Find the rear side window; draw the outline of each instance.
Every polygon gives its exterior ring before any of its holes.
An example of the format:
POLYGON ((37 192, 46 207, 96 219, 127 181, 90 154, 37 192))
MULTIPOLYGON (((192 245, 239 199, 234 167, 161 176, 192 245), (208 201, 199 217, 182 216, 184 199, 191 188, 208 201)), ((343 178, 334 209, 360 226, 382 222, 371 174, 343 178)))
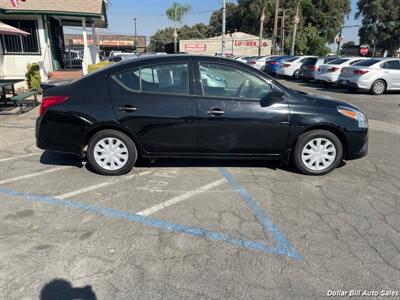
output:
POLYGON ((363 60, 361 58, 360 60, 356 60, 350 63, 350 65, 353 65, 363 60))
POLYGON ((293 62, 299 58, 299 57, 296 56, 285 60, 285 62, 293 62))
POLYGON ((334 60, 328 63, 330 65, 340 65, 350 60, 348 59, 338 59, 334 60))
POLYGON ((400 70, 400 61, 387 61, 382 67, 386 69, 399 70, 400 70))
POLYGON ((188 63, 177 63, 175 64, 163 64, 148 66, 127 71, 114 76, 115 79, 126 88, 137 91, 153 92, 171 94, 189 94, 188 85, 188 63))
POLYGON ((382 61, 374 59, 373 59, 366 59, 368 60, 363 60, 353 65, 356 66, 363 66, 368 67, 378 63, 382 61))
POLYGON ((318 59, 316 58, 308 58, 304 63, 304 65, 314 65, 316 64, 318 59))

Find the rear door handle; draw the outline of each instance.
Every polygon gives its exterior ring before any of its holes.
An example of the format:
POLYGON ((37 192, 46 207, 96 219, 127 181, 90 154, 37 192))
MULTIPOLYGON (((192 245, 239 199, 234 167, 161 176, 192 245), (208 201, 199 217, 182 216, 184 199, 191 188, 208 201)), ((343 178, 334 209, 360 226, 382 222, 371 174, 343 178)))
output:
POLYGON ((137 108, 129 106, 122 106, 124 107, 119 107, 118 110, 122 112, 130 112, 137 111, 137 108))
POLYGON ((208 113, 206 114, 213 115, 223 115, 224 113, 224 111, 218 108, 212 108, 212 109, 205 111, 208 113))

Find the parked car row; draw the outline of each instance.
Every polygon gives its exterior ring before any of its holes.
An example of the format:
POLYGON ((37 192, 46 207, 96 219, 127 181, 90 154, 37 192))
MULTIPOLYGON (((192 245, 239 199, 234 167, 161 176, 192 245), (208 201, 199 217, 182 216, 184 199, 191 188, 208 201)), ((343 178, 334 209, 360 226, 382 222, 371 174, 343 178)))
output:
POLYGON ((336 84, 347 88, 352 91, 361 90, 366 90, 375 95, 379 95, 389 91, 400 90, 400 58, 375 58, 353 57, 327 57, 305 56, 294 56, 286 55, 278 56, 274 56, 248 57, 239 57, 234 59, 241 61, 273 76, 282 76, 294 79, 299 79, 307 82, 312 81, 325 83, 327 85, 336 84))

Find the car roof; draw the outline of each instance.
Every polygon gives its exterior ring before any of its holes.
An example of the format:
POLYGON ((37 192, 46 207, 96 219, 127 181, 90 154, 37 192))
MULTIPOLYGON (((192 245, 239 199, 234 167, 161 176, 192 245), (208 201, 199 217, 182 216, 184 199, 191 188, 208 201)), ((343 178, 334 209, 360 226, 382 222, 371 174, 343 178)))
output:
POLYGON ((163 63, 183 61, 194 60, 202 60, 212 62, 220 62, 231 65, 234 65, 243 69, 244 68, 252 72, 254 72, 256 69, 241 62, 227 58, 214 56, 198 55, 174 54, 170 55, 158 55, 140 56, 132 60, 125 60, 115 64, 110 65, 91 74, 104 74, 102 73, 111 74, 126 70, 128 65, 133 67, 148 64, 159 63, 163 63))

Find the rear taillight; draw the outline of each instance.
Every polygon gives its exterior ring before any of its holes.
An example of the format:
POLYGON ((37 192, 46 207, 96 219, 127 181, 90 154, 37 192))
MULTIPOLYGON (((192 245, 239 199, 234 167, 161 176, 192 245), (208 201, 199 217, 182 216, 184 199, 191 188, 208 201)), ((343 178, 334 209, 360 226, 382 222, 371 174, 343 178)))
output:
POLYGON ((40 116, 42 116, 46 111, 49 107, 60 104, 68 100, 68 97, 66 96, 50 96, 43 98, 40 108, 39 113, 40 116))
POLYGON ((292 64, 283 64, 283 68, 289 68, 291 65, 292 64))
POLYGON ((272 65, 277 65, 279 63, 274 61, 269 63, 272 65))
POLYGON ((316 66, 312 65, 308 65, 307 67, 306 65, 306 68, 312 71, 315 71, 317 69, 316 66))
POLYGON ((317 70, 319 72, 322 70, 318 67, 317 70))
POLYGON ((335 72, 339 70, 340 69, 336 67, 332 67, 327 70, 328 73, 335 72))
POLYGON ((249 64, 253 65, 257 63, 254 61, 248 61, 248 65, 249 64))
POLYGON ((370 71, 365 70, 361 70, 357 69, 358 70, 354 70, 353 73, 356 75, 363 75, 369 72, 370 71))

